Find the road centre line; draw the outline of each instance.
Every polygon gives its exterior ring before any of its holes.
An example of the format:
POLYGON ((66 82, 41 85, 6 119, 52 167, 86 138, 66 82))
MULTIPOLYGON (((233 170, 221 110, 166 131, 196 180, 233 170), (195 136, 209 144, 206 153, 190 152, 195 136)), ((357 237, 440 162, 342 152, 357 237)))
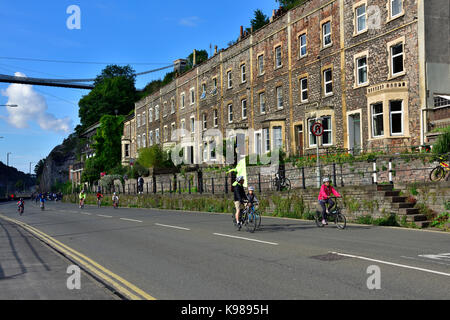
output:
POLYGON ((450 273, 446 273, 433 270, 416 267, 405 265, 374 259, 373 259, 365 257, 353 255, 340 253, 336 252, 330 252, 330 253, 342 256, 359 259, 368 261, 375 262, 388 265, 400 267, 419 271, 441 275, 450 277, 450 273))
POLYGON ((167 225, 156 223, 155 224, 155 225, 165 227, 178 229, 182 230, 191 231, 189 230, 191 229, 182 227, 167 225))
POLYGON ((90 213, 84 212, 80 212, 80 214, 87 215, 93 215, 90 213))
POLYGON ((276 243, 264 241, 259 240, 255 239, 248 238, 236 236, 229 235, 217 233, 214 233, 214 235, 225 237, 227 237, 239 239, 244 240, 257 242, 262 243, 273 245, 278 245, 278 243, 276 243))
POLYGON ((119 218, 122 220, 136 222, 142 223, 143 221, 131 219, 123 218, 119 218))
POLYGON ((108 218, 114 218, 112 216, 104 215, 97 214, 97 216, 108 218))

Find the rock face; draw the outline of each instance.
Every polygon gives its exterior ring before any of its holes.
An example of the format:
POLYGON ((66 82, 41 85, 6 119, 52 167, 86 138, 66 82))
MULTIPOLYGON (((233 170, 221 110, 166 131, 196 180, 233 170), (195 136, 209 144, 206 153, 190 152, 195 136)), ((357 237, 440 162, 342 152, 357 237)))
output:
POLYGON ((76 153, 77 139, 73 137, 69 137, 68 139, 64 140, 63 144, 56 147, 52 150, 46 159, 43 172, 40 178, 40 191, 51 191, 51 187, 57 183, 66 183, 69 179, 69 166, 76 162, 76 153))
POLYGON ((4 197, 7 190, 10 192, 15 192, 15 183, 21 180, 24 183, 26 190, 35 185, 35 179, 28 174, 18 171, 16 168, 7 166, 4 163, 0 162, 0 198, 4 197))

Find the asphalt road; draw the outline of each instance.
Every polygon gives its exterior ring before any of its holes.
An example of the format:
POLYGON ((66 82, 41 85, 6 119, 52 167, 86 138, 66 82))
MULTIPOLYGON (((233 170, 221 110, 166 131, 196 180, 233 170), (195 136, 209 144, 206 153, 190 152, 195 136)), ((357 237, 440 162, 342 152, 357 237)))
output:
POLYGON ((80 210, 75 204, 47 203, 46 210, 42 212, 38 207, 27 202, 23 216, 18 216, 14 203, 0 205, 0 214, 26 224, 96 262, 100 266, 123 280, 156 299, 187 299, 216 300, 243 299, 444 299, 450 299, 450 234, 395 228, 355 225, 348 225, 346 230, 339 230, 332 224, 324 228, 317 228, 314 222, 263 217, 262 228, 254 233, 238 231, 233 227, 230 214, 215 214, 147 209, 86 207, 80 210), (380 289, 369 289, 367 283, 372 274, 367 272, 370 266, 378 266, 380 271, 380 289))

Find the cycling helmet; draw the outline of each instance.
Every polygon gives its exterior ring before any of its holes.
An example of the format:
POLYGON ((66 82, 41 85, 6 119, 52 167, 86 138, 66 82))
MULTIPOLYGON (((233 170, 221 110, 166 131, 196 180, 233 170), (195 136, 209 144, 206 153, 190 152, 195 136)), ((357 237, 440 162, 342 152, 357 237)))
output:
POLYGON ((330 179, 328 178, 324 178, 323 181, 323 183, 330 182, 330 179))
POLYGON ((250 186, 248 189, 248 191, 254 191, 254 187, 250 186))
POLYGON ((235 180, 239 182, 244 180, 244 177, 242 176, 238 176, 240 177, 236 177, 238 178, 235 180))

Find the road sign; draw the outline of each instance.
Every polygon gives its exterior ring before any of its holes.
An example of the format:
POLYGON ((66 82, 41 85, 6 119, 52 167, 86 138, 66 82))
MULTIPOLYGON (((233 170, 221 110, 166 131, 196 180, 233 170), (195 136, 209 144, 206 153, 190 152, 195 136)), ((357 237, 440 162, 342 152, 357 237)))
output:
POLYGON ((311 128, 312 133, 316 136, 322 136, 324 132, 324 129, 322 124, 318 122, 315 122, 311 128))

